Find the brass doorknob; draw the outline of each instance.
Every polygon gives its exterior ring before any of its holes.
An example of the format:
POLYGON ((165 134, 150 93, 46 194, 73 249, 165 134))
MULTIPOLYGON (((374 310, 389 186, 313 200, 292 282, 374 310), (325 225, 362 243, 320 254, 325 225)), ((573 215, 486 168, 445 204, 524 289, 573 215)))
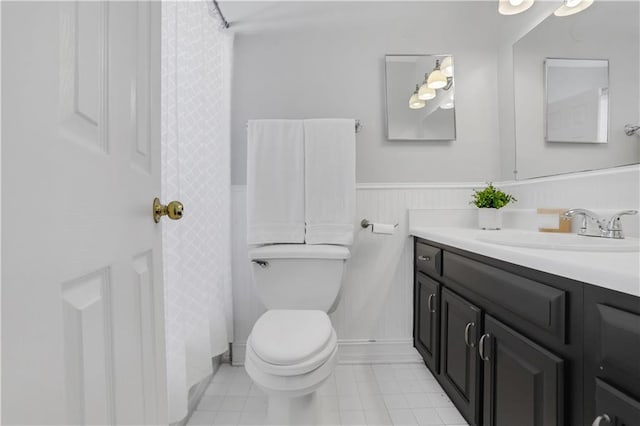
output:
POLYGON ((173 220, 178 220, 182 218, 183 214, 183 204, 178 201, 172 201, 167 205, 160 204, 160 200, 156 197, 153 202, 153 214, 154 222, 157 223, 159 222, 161 217, 166 215, 173 220))

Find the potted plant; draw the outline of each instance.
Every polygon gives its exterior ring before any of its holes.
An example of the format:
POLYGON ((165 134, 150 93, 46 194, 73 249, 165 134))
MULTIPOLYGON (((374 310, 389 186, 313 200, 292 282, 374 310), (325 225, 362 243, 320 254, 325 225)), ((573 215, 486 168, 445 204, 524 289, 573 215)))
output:
POLYGON ((502 191, 493 186, 490 181, 487 186, 481 190, 475 190, 470 203, 479 208, 478 213, 478 226, 482 229, 487 229, 496 230, 502 228, 502 218, 500 209, 510 203, 517 201, 513 196, 502 191))

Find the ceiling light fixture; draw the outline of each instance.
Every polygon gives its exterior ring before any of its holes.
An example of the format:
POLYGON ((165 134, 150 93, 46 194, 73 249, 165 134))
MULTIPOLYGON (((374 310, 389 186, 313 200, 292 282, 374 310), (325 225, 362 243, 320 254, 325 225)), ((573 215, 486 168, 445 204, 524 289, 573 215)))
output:
POLYGON ((555 11, 553 15, 560 17, 569 16, 580 12, 586 9, 593 4, 594 0, 564 0, 564 4, 555 11))
POLYGON ((418 98, 419 86, 420 85, 416 84, 416 88, 414 92, 411 96, 409 100, 409 108, 412 109, 419 109, 425 107, 426 103, 418 98))
POLYGON ((428 78, 427 87, 433 89, 439 89, 445 87, 447 84, 447 78, 440 69, 440 61, 436 59, 436 64, 433 71, 431 73, 428 78))
POLYGON ((432 99, 436 97, 436 92, 435 90, 428 87, 428 78, 429 74, 425 72, 425 76, 423 84, 420 87, 418 93, 418 99, 419 99, 424 101, 432 99))
POLYGON ((535 0, 499 0, 499 5, 498 10, 500 14, 505 15, 513 15, 524 12, 530 8, 533 4, 535 0))

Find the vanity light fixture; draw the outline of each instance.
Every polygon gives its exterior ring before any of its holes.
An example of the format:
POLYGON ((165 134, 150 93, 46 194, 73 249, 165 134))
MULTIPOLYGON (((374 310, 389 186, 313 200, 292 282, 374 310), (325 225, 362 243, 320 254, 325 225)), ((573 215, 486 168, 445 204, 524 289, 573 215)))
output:
POLYGON ((499 5, 498 10, 500 14, 505 15, 514 15, 525 11, 529 9, 533 4, 535 0, 499 0, 499 5))
POLYGON ((440 89, 446 86, 448 82, 447 80, 447 76, 441 71, 440 66, 440 61, 436 59, 436 64, 433 71, 429 75, 427 84, 428 88, 435 89, 440 89))
POLYGON ((451 56, 447 56, 442 62, 441 67, 442 73, 447 77, 453 77, 454 70, 453 69, 453 61, 451 56))
POLYGON ((425 78, 423 83, 420 87, 418 93, 418 99, 425 101, 428 100, 432 99, 436 97, 436 91, 433 89, 428 87, 428 78, 429 74, 425 72, 425 78))
POLYGON ((426 103, 418 98, 419 89, 419 85, 417 84, 416 83, 416 88, 409 100, 409 108, 412 109, 420 109, 424 107, 425 107, 426 103))
POLYGON ((593 4, 594 0, 564 0, 564 4, 555 11, 553 15, 560 17, 569 16, 580 12, 586 9, 593 4))

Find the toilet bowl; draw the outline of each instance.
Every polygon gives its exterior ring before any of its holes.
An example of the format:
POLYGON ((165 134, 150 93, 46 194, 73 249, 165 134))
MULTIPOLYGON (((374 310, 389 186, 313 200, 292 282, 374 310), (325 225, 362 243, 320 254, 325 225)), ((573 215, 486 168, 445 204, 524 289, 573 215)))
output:
POLYGON ((331 375, 337 362, 337 336, 326 313, 318 310, 269 310, 258 319, 247 342, 245 364, 245 369, 256 385, 268 395, 269 400, 267 417, 269 424, 314 424, 317 419, 317 404, 315 392, 331 375))
POLYGON ((330 377, 337 363, 337 337, 327 313, 336 306, 339 298, 344 264, 349 255, 349 250, 342 246, 273 245, 251 249, 249 255, 253 263, 253 274, 259 297, 268 309, 255 323, 247 342, 245 360, 245 369, 253 382, 268 395, 268 407, 267 420, 269 424, 288 425, 316 424, 318 415, 316 390, 330 377))

